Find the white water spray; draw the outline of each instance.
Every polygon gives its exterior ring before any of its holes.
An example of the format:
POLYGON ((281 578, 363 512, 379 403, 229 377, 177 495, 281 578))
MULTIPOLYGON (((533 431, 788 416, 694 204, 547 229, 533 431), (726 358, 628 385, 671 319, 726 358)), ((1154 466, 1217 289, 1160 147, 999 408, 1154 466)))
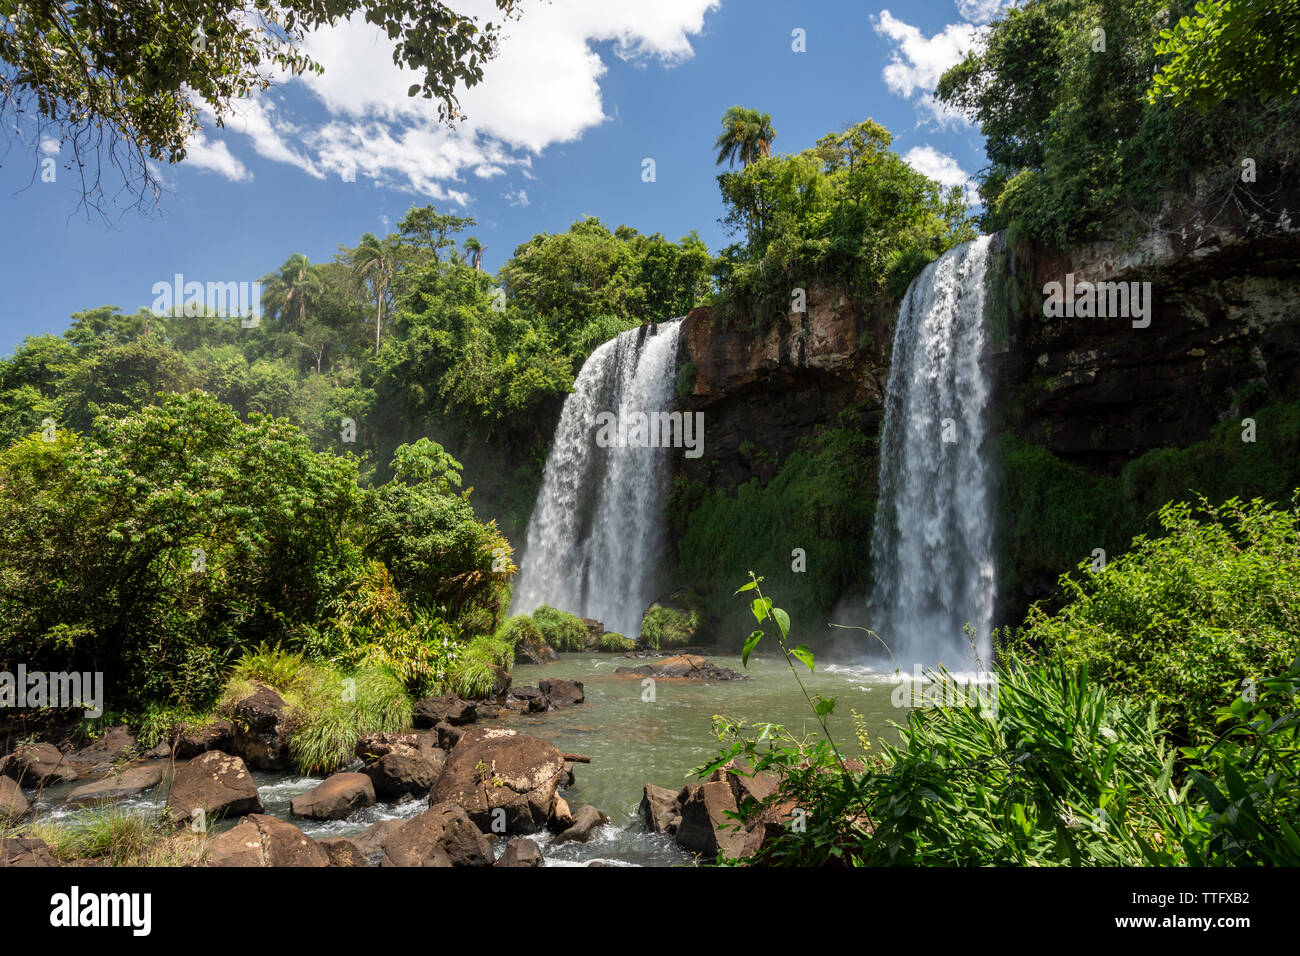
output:
POLYGON ((669 323, 629 330, 597 348, 582 367, 571 395, 566 398, 527 533, 521 571, 514 590, 511 613, 530 613, 543 603, 603 622, 607 628, 635 638, 639 633, 642 612, 655 597, 664 538, 664 516, 671 449, 659 447, 602 447, 597 442, 597 417, 601 412, 649 414, 673 410, 680 319, 669 323))
POLYGON ((944 253, 912 282, 899 310, 887 390, 885 420, 880 449, 880 492, 872 545, 875 581, 871 604, 873 625, 902 667, 945 665, 954 671, 975 665, 970 640, 962 629, 968 623, 977 630, 976 655, 988 667, 994 597, 993 520, 989 469, 985 452, 985 416, 991 389, 983 364, 985 281, 991 237, 985 236, 944 253))

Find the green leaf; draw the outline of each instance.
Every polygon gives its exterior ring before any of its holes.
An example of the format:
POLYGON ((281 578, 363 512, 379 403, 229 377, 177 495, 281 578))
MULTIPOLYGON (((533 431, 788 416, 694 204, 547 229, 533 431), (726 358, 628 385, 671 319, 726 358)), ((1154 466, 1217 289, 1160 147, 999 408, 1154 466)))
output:
POLYGON ((801 661, 809 668, 810 672, 814 670, 814 656, 807 646, 801 644, 790 651, 791 655, 801 661))
POLYGON ((822 717, 830 714, 833 712, 837 702, 837 698, 828 698, 818 695, 816 698, 815 710, 817 717, 822 717))
POLYGON ((751 604, 751 611, 758 622, 761 623, 767 618, 768 613, 771 608, 771 600, 768 598, 755 598, 751 604))
POLYGON ((777 608, 773 608, 770 613, 775 620, 781 633, 782 638, 789 637, 790 619, 788 614, 783 609, 777 608))
POLYGON ((744 666, 747 667, 749 658, 751 653, 763 637, 765 632, 759 630, 754 630, 746 641, 742 651, 742 661, 744 666))
POLYGON ((757 588, 757 580, 753 580, 743 585, 733 593, 737 594, 757 588))

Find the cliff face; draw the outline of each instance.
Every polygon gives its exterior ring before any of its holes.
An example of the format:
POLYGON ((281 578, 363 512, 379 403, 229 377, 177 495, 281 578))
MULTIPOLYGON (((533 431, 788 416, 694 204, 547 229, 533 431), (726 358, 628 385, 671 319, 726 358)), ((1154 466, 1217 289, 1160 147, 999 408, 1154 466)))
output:
POLYGON ((1007 251, 1008 326, 996 358, 1004 423, 1027 441, 1045 445, 1057 455, 1106 473, 1115 473, 1131 458, 1159 446, 1181 446, 1206 439, 1213 424, 1247 414, 1258 399, 1300 393, 1300 230, 1274 229, 1266 236, 1252 236, 1237 223, 1207 226, 1192 208, 1172 213, 1139 244, 1093 243, 1062 253, 1039 249, 1007 251), (1043 317, 1047 283, 1083 282, 1150 283, 1150 326, 1134 327, 1132 318, 1043 317))
POLYGON ((891 302, 863 310, 840 289, 819 284, 808 289, 807 311, 782 315, 762 334, 748 328, 721 328, 709 307, 697 308, 686 317, 681 336, 679 365, 683 370, 683 385, 690 385, 681 398, 683 410, 704 413, 705 452, 702 458, 681 463, 685 475, 729 488, 755 477, 769 479, 775 466, 820 425, 836 422, 839 412, 852 405, 861 405, 869 428, 878 431, 888 373, 887 352, 892 339, 895 307, 891 302))

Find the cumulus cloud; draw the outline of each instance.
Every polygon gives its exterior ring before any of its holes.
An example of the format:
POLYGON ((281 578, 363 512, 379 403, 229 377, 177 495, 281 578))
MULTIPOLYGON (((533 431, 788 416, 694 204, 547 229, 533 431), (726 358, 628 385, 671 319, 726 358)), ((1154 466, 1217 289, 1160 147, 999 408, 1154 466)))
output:
MULTIPOLYGON (((608 69, 594 45, 611 42, 614 55, 631 62, 672 65, 692 56, 691 37, 702 32, 705 17, 721 0, 566 0, 562 3, 529 5, 519 20, 507 22, 498 57, 485 65, 482 82, 458 95, 467 120, 450 129, 438 123, 436 103, 406 93, 420 77, 392 63, 393 42, 361 16, 307 36, 303 49, 325 67, 323 75, 280 76, 280 91, 242 103, 239 117, 227 121, 227 129, 243 134, 260 156, 297 167, 311 176, 364 176, 379 183, 464 205, 472 198, 463 186, 467 174, 486 180, 516 170, 528 179, 532 156, 553 145, 573 141, 586 130, 607 120, 599 82, 608 69), (324 121, 309 122, 287 105, 305 90, 326 112, 324 121)), ((457 10, 491 20, 497 12, 493 0, 461 0, 457 10)))
POLYGON ((939 151, 930 145, 911 148, 902 158, 906 163, 919 172, 946 187, 960 186, 963 190, 967 205, 977 205, 980 201, 975 184, 971 178, 961 167, 955 158, 939 151))
POLYGON ((222 141, 211 142, 201 131, 193 136, 187 147, 186 163, 197 168, 216 172, 230 180, 238 182, 245 182, 252 180, 252 174, 242 162, 231 153, 226 142, 222 141))
POLYGON ((957 0, 958 11, 963 18, 974 23, 987 23, 1000 13, 1011 4, 1012 0, 957 0))
POLYGON ((915 101, 917 107, 941 125, 967 122, 961 114, 948 108, 933 98, 933 91, 943 73, 961 60, 970 49, 987 30, 987 26, 967 23, 946 25, 938 34, 926 36, 920 29, 896 18, 885 8, 874 23, 875 31, 891 40, 895 47, 890 61, 881 73, 888 88, 896 94, 915 101))

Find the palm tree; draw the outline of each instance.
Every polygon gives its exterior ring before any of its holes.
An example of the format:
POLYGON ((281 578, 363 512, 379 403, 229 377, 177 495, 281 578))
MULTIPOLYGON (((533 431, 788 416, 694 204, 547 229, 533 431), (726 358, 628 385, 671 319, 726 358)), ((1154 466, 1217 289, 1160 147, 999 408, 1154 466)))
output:
POLYGON ((278 315, 281 320, 295 308, 298 313, 299 330, 306 327, 306 313, 308 300, 318 298, 322 288, 320 279, 308 258, 300 253, 293 253, 277 272, 264 278, 270 285, 266 295, 268 307, 278 315))
POLYGON ((393 264, 391 255, 385 243, 378 239, 374 234, 366 233, 361 238, 359 246, 350 254, 354 274, 360 282, 369 281, 374 291, 377 304, 376 321, 376 355, 379 353, 383 309, 392 276, 393 264))
POLYGON ((722 118, 723 131, 715 140, 715 148, 719 150, 716 162, 719 166, 725 161, 732 167, 738 158, 744 167, 760 157, 770 156, 772 142, 777 134, 771 123, 771 115, 738 106, 734 106, 727 109, 722 118))
POLYGON ((480 271, 481 267, 481 258, 485 247, 481 243, 476 237, 470 237, 465 240, 464 244, 466 251, 470 253, 471 265, 475 271, 480 271))

